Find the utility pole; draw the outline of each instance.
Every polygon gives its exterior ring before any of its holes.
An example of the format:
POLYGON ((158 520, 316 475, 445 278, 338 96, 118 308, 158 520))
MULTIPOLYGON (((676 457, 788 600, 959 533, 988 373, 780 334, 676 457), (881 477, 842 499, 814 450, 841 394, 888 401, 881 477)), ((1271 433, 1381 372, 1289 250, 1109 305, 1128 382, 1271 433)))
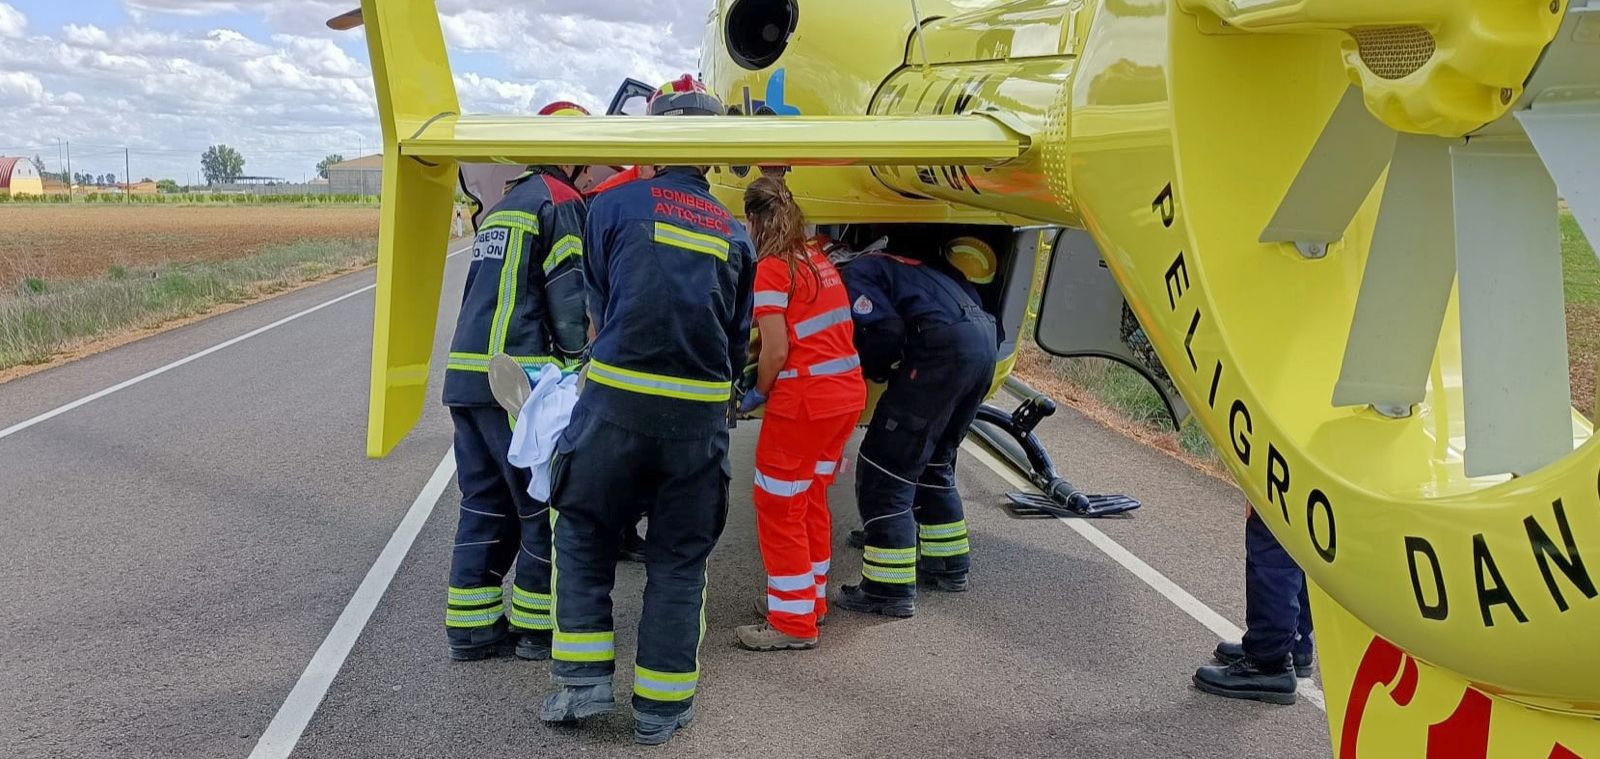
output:
POLYGON ((67 171, 66 182, 68 190, 68 203, 71 204, 73 197, 73 178, 70 159, 70 140, 65 141, 66 159, 66 169, 67 171))
POLYGON ((129 150, 125 147, 124 152, 125 156, 124 195, 124 202, 130 202, 131 188, 131 170, 129 154, 129 150))

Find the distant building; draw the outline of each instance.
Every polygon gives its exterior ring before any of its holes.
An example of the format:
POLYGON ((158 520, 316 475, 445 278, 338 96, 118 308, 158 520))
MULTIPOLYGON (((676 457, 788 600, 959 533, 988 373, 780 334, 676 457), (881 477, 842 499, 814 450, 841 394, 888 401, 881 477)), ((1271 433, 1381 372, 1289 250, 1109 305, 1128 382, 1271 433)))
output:
POLYGON ((31 160, 19 157, 0 157, 0 194, 9 196, 30 195, 44 195, 44 188, 41 176, 31 160))
POLYGON ((346 194, 377 195, 381 193, 382 181, 383 155, 375 154, 334 164, 328 166, 328 192, 337 195, 346 194))

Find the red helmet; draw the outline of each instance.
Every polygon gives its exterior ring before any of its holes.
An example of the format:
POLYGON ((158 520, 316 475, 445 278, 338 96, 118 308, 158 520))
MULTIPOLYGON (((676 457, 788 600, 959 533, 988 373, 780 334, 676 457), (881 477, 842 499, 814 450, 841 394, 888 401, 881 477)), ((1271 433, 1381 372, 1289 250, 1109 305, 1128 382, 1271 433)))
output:
POLYGON ((549 116, 553 115, 562 116, 587 116, 591 113, 581 105, 568 101, 553 101, 538 111, 538 116, 549 116))
POLYGON ((665 83, 652 97, 649 103, 648 112, 651 116, 672 115, 721 116, 725 111, 720 100, 706 91, 703 85, 688 74, 684 74, 681 78, 665 83))

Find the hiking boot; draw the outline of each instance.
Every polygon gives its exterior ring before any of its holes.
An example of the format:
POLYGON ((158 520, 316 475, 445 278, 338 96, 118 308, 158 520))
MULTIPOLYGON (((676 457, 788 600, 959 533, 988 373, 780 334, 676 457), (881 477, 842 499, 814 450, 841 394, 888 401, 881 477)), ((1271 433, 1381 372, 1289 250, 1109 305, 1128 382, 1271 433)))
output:
POLYGON ((507 623, 502 619, 491 626, 479 628, 450 628, 449 633, 449 658, 454 661, 476 661, 503 656, 511 652, 515 638, 510 632, 507 623))
MULTIPOLYGON (((1214 662, 1219 665, 1227 665, 1242 660, 1245 656, 1241 643, 1224 641, 1218 644, 1213 655, 1214 662)), ((1293 658, 1295 673, 1298 678, 1311 678, 1315 672, 1314 655, 1309 653, 1304 654, 1294 653, 1293 658)))
MULTIPOLYGON (((758 617, 764 620, 767 618, 768 610, 768 604, 766 596, 759 596, 755 602, 755 610, 758 617)), ((828 613, 824 612, 816 615, 816 623, 819 627, 825 624, 828 613)))
POLYGON ((533 631, 523 633, 517 643, 515 655, 522 659, 532 661, 543 661, 551 658, 551 631, 533 631))
POLYGON ((955 593, 969 591, 970 585, 967 575, 938 574, 925 572, 919 572, 918 577, 919 583, 940 591, 955 593))
POLYGON ((861 589, 859 585, 842 585, 832 605, 852 611, 877 614, 897 618, 908 618, 914 615, 915 608, 915 599, 911 597, 887 597, 875 595, 861 589))
POLYGON ((1274 664, 1253 661, 1247 657, 1231 664, 1200 667, 1193 676, 1193 683, 1196 688, 1210 694, 1231 698, 1253 700, 1282 705, 1295 704, 1297 683, 1289 656, 1285 655, 1282 660, 1274 664))
POLYGON ((557 690, 548 696, 539 710, 539 717, 543 722, 560 723, 569 723, 611 712, 614 708, 613 687, 609 682, 591 685, 558 685, 557 690))
POLYGON ((693 706, 676 715, 666 716, 655 715, 635 711, 635 731, 634 735, 636 743, 644 745, 660 745, 669 741, 678 730, 689 725, 693 719, 693 706))
POLYGON ((756 624, 740 626, 735 629, 736 637, 739 646, 747 650, 761 652, 787 650, 804 650, 814 648, 819 640, 815 637, 803 638, 792 636, 773 627, 766 622, 756 624))

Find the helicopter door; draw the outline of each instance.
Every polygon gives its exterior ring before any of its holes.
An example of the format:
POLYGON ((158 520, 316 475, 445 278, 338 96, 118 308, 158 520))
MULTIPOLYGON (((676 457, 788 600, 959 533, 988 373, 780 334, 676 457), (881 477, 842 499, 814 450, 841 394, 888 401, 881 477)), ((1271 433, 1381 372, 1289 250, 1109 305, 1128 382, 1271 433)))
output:
POLYGON ((638 80, 630 78, 624 81, 613 97, 607 110, 606 115, 645 115, 649 99, 656 89, 638 80))
POLYGON ((1172 385, 1153 348, 1102 259, 1097 246, 1088 233, 1078 230, 1065 229, 1056 237, 1043 290, 1035 337, 1039 346, 1051 354, 1066 357, 1094 357, 1111 359, 1132 368, 1155 387, 1165 404, 1176 429, 1189 418, 1189 409, 1172 385))

